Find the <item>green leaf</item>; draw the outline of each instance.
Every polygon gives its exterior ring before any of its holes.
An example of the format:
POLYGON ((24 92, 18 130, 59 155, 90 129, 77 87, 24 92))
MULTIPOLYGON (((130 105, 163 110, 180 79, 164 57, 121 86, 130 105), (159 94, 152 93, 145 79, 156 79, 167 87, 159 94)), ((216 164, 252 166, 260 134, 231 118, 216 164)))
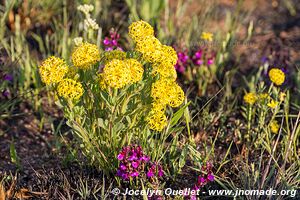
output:
POLYGON ((189 106, 190 102, 187 103, 187 104, 182 107, 173 115, 171 120, 170 123, 170 127, 172 127, 176 125, 183 115, 185 111, 185 109, 189 106))

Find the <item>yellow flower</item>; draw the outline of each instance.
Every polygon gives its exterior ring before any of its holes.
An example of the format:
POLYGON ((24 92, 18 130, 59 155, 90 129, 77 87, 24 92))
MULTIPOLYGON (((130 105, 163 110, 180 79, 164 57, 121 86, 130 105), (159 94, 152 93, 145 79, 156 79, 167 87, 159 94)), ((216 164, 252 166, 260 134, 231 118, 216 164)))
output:
POLYGON ((98 76, 100 81, 100 85, 102 89, 106 88, 108 86, 114 88, 121 88, 128 84, 136 83, 137 82, 141 80, 142 80, 144 70, 142 64, 135 59, 124 59, 126 60, 113 59, 104 66, 103 73, 99 74, 98 76))
POLYGON ((72 100, 78 100, 83 94, 83 89, 81 83, 71 79, 64 79, 58 84, 57 89, 58 95, 65 98, 65 99, 72 100))
POLYGON ((144 71, 142 64, 135 59, 126 59, 125 62, 125 66, 126 64, 128 68, 130 73, 129 76, 130 74, 130 82, 133 83, 140 82, 138 81, 142 80, 144 71))
POLYGON ((110 51, 106 51, 102 54, 101 61, 101 63, 102 61, 104 65, 105 64, 114 59, 122 60, 126 59, 126 53, 123 51, 117 50, 114 50, 110 51))
POLYGON ((146 22, 142 20, 135 22, 133 22, 129 27, 129 36, 136 42, 147 36, 153 36, 154 34, 154 30, 152 26, 146 22))
POLYGON ((164 113, 165 112, 161 111, 151 110, 147 118, 146 119, 147 123, 149 128, 156 131, 160 131, 159 132, 163 130, 163 128, 167 126, 167 118, 164 113))
POLYGON ((273 120, 275 121, 271 121, 269 125, 270 129, 271 129, 271 132, 277 134, 279 130, 280 126, 277 121, 273 120))
POLYGON ((183 102, 185 97, 184 93, 182 89, 178 84, 174 83, 172 87, 171 87, 169 92, 170 96, 169 95, 169 100, 168 104, 172 107, 176 107, 180 106, 183 102))
POLYGON ((123 60, 114 59, 112 60, 106 64, 103 70, 103 77, 105 81, 105 82, 109 87, 116 88, 121 88, 128 84, 131 80, 130 79, 130 72, 129 68, 123 60))
POLYGON ((93 44, 87 43, 82 43, 80 46, 76 47, 72 54, 72 61, 74 65, 75 66, 82 69, 87 69, 91 67, 91 65, 93 65, 100 61, 100 53, 97 46, 93 44))
POLYGON ((245 102, 251 105, 252 105, 257 101, 257 97, 255 93, 250 92, 246 94, 245 94, 243 99, 244 99, 245 102))
POLYGON ((158 64, 156 63, 152 65, 152 75, 154 76, 159 75, 161 79, 162 78, 165 79, 170 79, 174 81, 177 79, 177 73, 175 67, 166 62, 163 62, 158 64))
POLYGON ((54 56, 52 56, 43 61, 42 63, 40 67, 39 66, 39 71, 41 78, 42 82, 43 82, 47 85, 54 84, 52 83, 57 83, 63 79, 65 75, 68 71, 68 67, 64 60, 54 56))
POLYGON ((269 98, 269 97, 268 93, 261 93, 260 95, 259 93, 259 98, 260 100, 264 100, 268 98, 269 98))
POLYGON ((210 43, 213 39, 213 34, 209 32, 202 32, 201 37, 201 39, 208 41, 210 41, 210 43))
POLYGON ((274 68, 270 70, 269 73, 269 77, 272 82, 276 85, 279 86, 283 84, 285 80, 285 75, 283 71, 277 68, 274 68))
POLYGON ((166 105, 161 103, 162 102, 154 101, 153 101, 151 105, 152 105, 152 111, 159 112, 165 112, 166 110, 166 105))
POLYGON ((267 105, 271 108, 273 109, 277 107, 279 103, 276 101, 272 99, 271 100, 267 105))
POLYGON ((180 86, 175 82, 169 79, 164 79, 162 78, 153 83, 151 90, 151 97, 152 97, 154 101, 158 102, 163 105, 169 105, 172 107, 177 107, 181 105, 183 103, 184 99, 184 93, 180 86))
POLYGON ((280 91, 279 98, 279 99, 281 102, 285 100, 286 94, 287 93, 281 92, 280 91))
POLYGON ((162 45, 161 50, 163 53, 163 55, 162 62, 166 62, 169 63, 174 66, 177 62, 178 59, 177 54, 173 47, 165 45, 162 45))
POLYGON ((150 63, 159 62, 162 60, 162 53, 160 50, 162 45, 161 44, 159 40, 153 36, 148 36, 141 39, 136 43, 135 50, 140 52, 142 55, 143 59, 150 63))

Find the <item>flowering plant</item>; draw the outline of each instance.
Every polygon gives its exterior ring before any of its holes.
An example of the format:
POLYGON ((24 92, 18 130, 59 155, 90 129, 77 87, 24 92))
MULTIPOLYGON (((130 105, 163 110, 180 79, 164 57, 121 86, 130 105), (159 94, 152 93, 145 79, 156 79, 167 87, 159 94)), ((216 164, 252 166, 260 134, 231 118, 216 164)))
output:
POLYGON ((125 181, 130 181, 135 180, 139 177, 153 182, 164 175, 164 173, 161 165, 156 162, 151 162, 149 156, 145 155, 141 147, 142 146, 133 145, 129 146, 123 147, 122 151, 119 153, 117 157, 120 162, 119 167, 117 171, 117 175, 123 179, 125 181))
POLYGON ((204 45, 200 45, 193 49, 184 49, 177 52, 178 59, 175 67, 178 73, 183 74, 185 78, 188 83, 193 83, 197 85, 198 95, 201 96, 205 95, 208 85, 212 83, 215 79, 217 70, 216 56, 215 52, 211 46, 210 42, 212 42, 213 38, 212 34, 210 33, 203 32, 201 38, 205 42, 204 45))
POLYGON ((177 60, 177 53, 172 47, 161 44, 159 40, 154 37, 154 31, 150 24, 143 21, 139 21, 131 24, 129 28, 129 36, 135 41, 135 49, 127 52, 118 50, 102 51, 96 45, 83 41, 77 44, 71 56, 72 65, 62 59, 52 56, 46 59, 39 68, 42 81, 49 87, 55 91, 58 97, 58 104, 63 110, 68 124, 73 130, 83 154, 88 158, 91 163, 109 173, 115 172, 117 168, 117 155, 121 147, 134 143, 140 144, 147 153, 150 153, 154 163, 164 158, 171 144, 166 143, 172 132, 172 137, 176 138, 181 129, 175 127, 183 113, 185 106, 181 108, 173 115, 166 115, 167 112, 172 114, 172 108, 179 107, 183 102, 185 98, 184 92, 176 82, 177 75, 174 66, 177 60))
POLYGON ((271 140, 279 131, 280 127, 279 123, 276 118, 281 111, 281 105, 284 105, 286 97, 287 96, 286 91, 279 87, 285 82, 286 77, 284 72, 280 69, 276 68, 271 68, 268 72, 268 77, 271 84, 267 87, 264 82, 260 82, 259 86, 256 88, 254 87, 251 92, 246 93, 243 98, 246 107, 244 107, 244 116, 247 120, 247 129, 248 131, 244 138, 252 144, 254 143, 256 144, 260 143, 264 140, 271 140), (258 134, 253 134, 252 131, 253 127, 250 127, 257 122, 259 131, 254 131, 258 134), (267 124, 269 126, 264 126, 267 124))

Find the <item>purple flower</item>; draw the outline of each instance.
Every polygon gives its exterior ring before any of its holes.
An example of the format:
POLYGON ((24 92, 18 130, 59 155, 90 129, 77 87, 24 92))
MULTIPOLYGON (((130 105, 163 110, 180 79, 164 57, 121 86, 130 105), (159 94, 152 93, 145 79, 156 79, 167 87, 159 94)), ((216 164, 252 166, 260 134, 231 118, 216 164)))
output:
POLYGON ((199 59, 197 60, 195 60, 194 63, 196 65, 202 65, 203 64, 203 60, 199 59))
POLYGON ((117 159, 119 160, 123 160, 124 156, 121 152, 119 155, 118 153, 117 159))
POLYGON ((103 39, 103 44, 105 47, 105 51, 110 51, 114 49, 119 49, 120 47, 118 43, 118 41, 120 37, 120 36, 117 32, 112 29, 110 32, 110 37, 105 37, 104 41, 103 39))
POLYGON ((13 76, 9 74, 5 74, 3 79, 7 81, 12 82, 13 80, 13 76))
POLYGON ((117 40, 113 39, 115 40, 111 40, 113 41, 111 42, 113 46, 117 46, 118 44, 117 40))
POLYGON ((125 171, 127 168, 124 164, 121 164, 120 167, 121 170, 125 171))
POLYGON ((139 176, 139 173, 138 172, 134 172, 130 174, 131 177, 135 177, 139 176))
POLYGON ((195 59, 200 59, 202 56, 202 50, 200 50, 196 52, 193 57, 195 59))
POLYGON ((2 93, 3 96, 5 97, 9 97, 10 93, 9 90, 4 90, 2 93))
POLYGON ((110 41, 106 36, 105 39, 104 38, 103 43, 105 46, 110 45, 111 42, 110 41))
POLYGON ((122 179, 126 180, 130 179, 129 178, 128 174, 124 174, 126 173, 122 174, 122 177, 121 175, 122 179))
POLYGON ((149 156, 144 156, 146 155, 142 156, 142 161, 143 159, 146 163, 147 162, 151 159, 150 158, 149 156))
POLYGON ((130 156, 128 160, 130 161, 137 160, 137 156, 136 153, 132 153, 134 154, 130 156))
POLYGON ((154 173, 151 168, 147 173, 147 177, 150 178, 154 176, 154 173))
POLYGON ((105 51, 112 51, 114 49, 112 47, 109 47, 105 48, 105 51))
POLYGON ((144 154, 141 146, 134 145, 130 145, 130 146, 123 147, 121 151, 117 156, 117 158, 120 162, 119 167, 117 171, 117 176, 121 177, 124 181, 131 180, 139 176, 143 177, 147 177, 150 178, 156 175, 160 177, 164 175, 163 169, 162 171, 162 166, 156 163, 148 162, 150 161, 150 157, 144 154))
POLYGON ((210 174, 208 174, 207 179, 210 181, 214 181, 214 175, 210 174))
POLYGON ((214 61, 211 57, 209 60, 208 58, 207 65, 212 65, 214 61))
POLYGON ((160 177, 164 176, 164 173, 162 169, 159 169, 158 174, 159 178, 160 177))
POLYGON ((203 177, 200 177, 199 182, 201 183, 205 183, 206 181, 207 180, 203 177))
POLYGON ((138 168, 139 164, 140 163, 134 161, 131 163, 133 168, 138 168))

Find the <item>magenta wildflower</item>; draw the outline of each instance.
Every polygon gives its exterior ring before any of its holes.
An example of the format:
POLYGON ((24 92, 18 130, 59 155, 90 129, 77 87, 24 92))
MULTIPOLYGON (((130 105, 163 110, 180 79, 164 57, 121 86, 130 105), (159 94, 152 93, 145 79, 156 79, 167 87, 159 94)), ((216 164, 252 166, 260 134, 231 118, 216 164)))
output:
POLYGON ((125 181, 139 177, 146 177, 150 179, 156 176, 159 177, 165 176, 161 165, 154 163, 150 162, 150 157, 144 154, 142 149, 140 146, 136 145, 132 145, 130 146, 124 147, 118 155, 117 158, 120 162, 119 168, 118 168, 117 172, 117 176, 121 177, 125 181))
POLYGON ((184 72, 186 68, 188 63, 189 57, 186 51, 181 51, 183 52, 178 52, 177 55, 178 59, 176 65, 175 64, 175 69, 180 73, 184 73, 184 72))
POLYGON ((138 162, 132 162, 132 167, 134 168, 138 168, 139 164, 138 162))
POLYGON ((123 51, 122 50, 122 49, 119 44, 118 41, 120 37, 120 36, 117 32, 112 29, 110 32, 110 36, 109 37, 105 37, 104 41, 103 39, 103 44, 105 47, 105 51, 110 51, 116 49, 123 51))
POLYGON ((151 168, 147 173, 147 177, 150 178, 154 176, 154 173, 151 168))
POLYGON ((211 57, 209 60, 208 58, 207 65, 211 65, 215 62, 214 61, 211 57))
POLYGON ((214 175, 210 174, 208 174, 207 179, 210 181, 214 181, 214 175))
POLYGON ((119 160, 123 160, 124 156, 121 152, 119 155, 118 153, 117 159, 119 160))

